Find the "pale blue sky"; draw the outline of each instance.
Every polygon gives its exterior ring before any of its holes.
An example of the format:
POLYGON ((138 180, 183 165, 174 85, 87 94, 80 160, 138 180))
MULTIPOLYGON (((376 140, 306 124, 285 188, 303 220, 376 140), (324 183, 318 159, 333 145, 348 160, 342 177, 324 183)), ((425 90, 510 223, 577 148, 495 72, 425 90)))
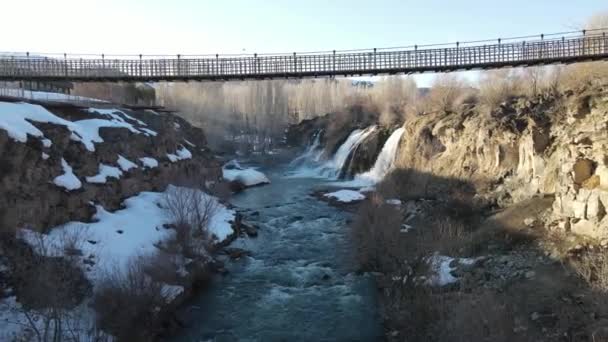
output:
POLYGON ((125 54, 183 54, 281 52, 382 47, 470 40, 555 32, 577 28, 592 14, 608 10, 607 0, 512 0, 496 1, 466 0, 462 1, 416 0, 309 0, 287 1, 272 0, 258 1, 234 0, 230 1, 214 0, 111 0, 97 1, 75 0, 44 0, 16 1, 8 0, 3 3, 0 30, 5 33, 0 41, 0 51, 20 51, 125 54))

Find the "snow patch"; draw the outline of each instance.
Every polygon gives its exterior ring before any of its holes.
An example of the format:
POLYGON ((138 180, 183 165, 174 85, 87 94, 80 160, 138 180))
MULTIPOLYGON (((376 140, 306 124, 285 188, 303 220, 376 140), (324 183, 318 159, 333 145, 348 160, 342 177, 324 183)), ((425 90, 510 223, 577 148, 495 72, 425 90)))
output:
POLYGON ((265 174, 253 168, 245 168, 240 165, 236 159, 225 164, 222 170, 223 174, 223 178, 228 181, 237 181, 248 187, 263 184, 269 184, 270 181, 265 174))
POLYGON ((115 120, 123 122, 127 122, 121 117, 121 115, 128 119, 129 120, 138 124, 142 126, 147 126, 147 124, 131 116, 120 110, 116 109, 107 109, 93 108, 89 108, 88 111, 90 113, 95 113, 112 117, 115 120))
POLYGON ((145 135, 150 136, 156 136, 159 134, 155 131, 151 130, 147 128, 139 127, 141 128, 137 128, 141 131, 144 132, 145 135))
MULTIPOLYGON (((96 206, 96 213, 93 217, 94 223, 72 222, 51 229, 49 234, 42 234, 29 230, 20 230, 21 238, 31 244, 38 253, 54 256, 65 255, 65 244, 74 239, 65 238, 75 236, 80 237, 82 241, 78 247, 87 258, 92 255, 95 264, 85 269, 87 277, 95 284, 110 272, 124 272, 132 259, 139 257, 143 257, 151 255, 158 251, 157 244, 175 236, 175 230, 165 228, 164 225, 171 223, 171 217, 168 211, 163 208, 167 193, 151 192, 142 192, 136 196, 128 198, 124 202, 125 209, 109 212, 101 206, 96 206), (42 239, 44 248, 39 248, 42 239)), ((209 196, 217 202, 217 209, 209 221, 209 232, 217 237, 220 242, 233 233, 231 222, 235 220, 236 212, 219 203, 218 199, 194 188, 200 196, 209 196)))
POLYGON ((90 177, 86 177, 86 181, 89 183, 102 184, 107 182, 107 178, 111 178, 120 179, 123 173, 119 168, 100 163, 99 166, 99 171, 97 175, 90 177))
MULTIPOLYGON (((4 129, 13 140, 24 143, 27 142, 27 135, 44 139, 42 144, 46 147, 50 147, 51 141, 45 138, 42 132, 30 122, 49 123, 64 126, 72 132, 71 139, 82 143, 91 152, 95 151, 94 144, 104 142, 99 133, 99 129, 104 127, 119 128, 125 128, 135 134, 144 134, 116 114, 109 115, 111 119, 90 119, 75 121, 73 122, 59 117, 53 114, 41 106, 28 103, 16 103, 0 102, 0 129, 4 129)), ((105 110, 113 113, 117 110, 105 110)))
POLYGON ((187 149, 183 146, 182 146, 174 153, 176 154, 167 154, 168 159, 172 162, 176 162, 180 160, 192 159, 192 153, 187 149))
POLYGON ((138 166, 134 163, 127 159, 121 155, 118 155, 118 158, 117 163, 122 171, 127 172, 131 169, 138 168, 138 166))
POLYGON ((42 158, 43 160, 47 160, 49 159, 49 155, 47 153, 43 152, 42 153, 42 158))
POLYGON ((56 177, 53 181, 54 184, 60 187, 64 188, 68 191, 76 190, 82 187, 81 181, 77 178, 73 172, 72 168, 62 157, 61 162, 64 174, 56 177))
POLYGON ((159 164, 157 160, 153 158, 147 157, 142 157, 144 158, 139 158, 139 159, 142 163, 145 169, 146 168, 154 168, 158 167, 159 164))
POLYGON ((401 200, 397 199, 389 199, 385 201, 387 202, 385 203, 396 206, 401 206, 402 203, 401 200))
POLYGON ((180 295, 184 292, 184 287, 179 285, 174 285, 164 284, 161 289, 161 294, 167 303, 171 303, 174 300, 180 295))
POLYGON ((365 199, 365 195, 364 195, 357 191, 344 189, 342 190, 341 190, 325 194, 324 193, 324 197, 333 198, 340 202, 349 203, 355 201, 359 201, 365 199))
POLYGON ((451 272, 455 270, 457 266, 451 267, 452 262, 456 260, 457 264, 470 265, 474 263, 477 259, 467 258, 454 258, 447 256, 436 254, 426 259, 432 273, 427 280, 427 284, 434 286, 444 286, 458 281, 458 278, 454 277, 451 272))

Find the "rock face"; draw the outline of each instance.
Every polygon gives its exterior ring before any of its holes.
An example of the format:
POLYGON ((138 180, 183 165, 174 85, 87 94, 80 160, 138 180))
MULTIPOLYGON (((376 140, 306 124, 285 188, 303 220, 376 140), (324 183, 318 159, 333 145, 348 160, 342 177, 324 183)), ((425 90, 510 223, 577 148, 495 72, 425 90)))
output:
POLYGON ((24 142, 17 141, 10 136, 8 131, 0 128, 0 227, 7 232, 17 228, 26 227, 42 230, 73 220, 87 221, 95 211, 94 204, 103 206, 107 210, 118 209, 123 199, 144 191, 161 191, 170 183, 198 179, 202 185, 205 180, 214 181, 221 177, 221 166, 206 149, 206 140, 202 130, 194 127, 178 116, 168 113, 158 113, 146 110, 131 110, 123 108, 110 108, 99 113, 92 113, 89 109, 67 105, 49 105, 44 108, 57 117, 74 122, 80 120, 99 120, 111 118, 133 124, 134 129, 143 134, 135 134, 130 130, 123 127, 99 127, 99 135, 103 141, 95 143, 95 150, 91 151, 74 138, 74 134, 66 126, 30 121, 52 144, 31 136, 24 142), (62 159, 71 167, 74 174, 83 185, 79 188, 69 191, 55 184, 54 179, 63 174, 62 159), (115 173, 121 173, 120 178, 106 177, 105 183, 93 183, 103 166, 115 173))
POLYGON ((416 117, 404 124, 406 131, 400 145, 396 164, 402 168, 411 169, 432 175, 468 181, 474 183, 481 197, 505 205, 518 202, 538 194, 553 194, 555 198, 552 209, 552 218, 566 229, 576 233, 598 238, 608 237, 608 219, 605 214, 608 200, 608 85, 589 85, 583 88, 558 94, 547 94, 531 98, 520 97, 509 100, 490 113, 474 105, 465 106, 454 113, 436 113, 416 117))

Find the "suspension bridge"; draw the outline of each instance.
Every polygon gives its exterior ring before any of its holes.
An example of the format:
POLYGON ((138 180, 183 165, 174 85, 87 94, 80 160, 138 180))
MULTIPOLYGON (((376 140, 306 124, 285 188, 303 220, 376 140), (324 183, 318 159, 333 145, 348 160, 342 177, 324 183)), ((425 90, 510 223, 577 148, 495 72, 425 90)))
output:
POLYGON ((589 30, 512 38, 387 48, 343 51, 327 51, 300 53, 239 55, 197 55, 151 56, 143 55, 127 56, 48 54, 40 53, 0 54, 0 81, 55 81, 110 82, 203 81, 257 80, 265 79, 404 74, 498 68, 542 65, 560 63, 564 64, 608 59, 608 29, 589 30))

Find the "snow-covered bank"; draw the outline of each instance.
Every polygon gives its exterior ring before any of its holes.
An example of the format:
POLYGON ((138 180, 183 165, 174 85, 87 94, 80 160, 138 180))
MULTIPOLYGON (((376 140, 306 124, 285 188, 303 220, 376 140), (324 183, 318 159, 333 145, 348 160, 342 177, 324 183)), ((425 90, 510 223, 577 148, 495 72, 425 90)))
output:
MULTIPOLYGON (((52 141, 46 138, 43 133, 35 126, 30 122, 49 123, 64 126, 72 133, 70 139, 82 143, 88 151, 95 152, 95 144, 104 142, 99 133, 100 128, 125 128, 135 134, 149 135, 149 133, 139 130, 131 123, 122 118, 121 115, 127 115, 117 110, 107 110, 101 113, 96 110, 90 111, 92 118, 83 120, 71 121, 62 118, 52 113, 40 105, 36 105, 27 103, 20 103, 0 102, 0 129, 6 130, 11 138, 16 141, 24 143, 27 142, 28 136, 36 137, 42 140, 44 145, 52 144, 52 141), (106 113, 111 112, 115 114, 106 113)), ((137 123, 141 125, 141 121, 133 119, 137 123)))
POLYGON ((270 181, 265 174, 253 168, 245 168, 240 165, 237 160, 232 160, 224 166, 222 170, 224 179, 230 182, 238 182, 246 187, 248 187, 265 184, 269 184, 270 181))
MULTIPOLYGON (((125 208, 114 212, 109 212, 97 205, 93 223, 73 222, 51 229, 50 234, 41 234, 28 230, 22 230, 22 237, 39 252, 53 256, 64 256, 66 249, 66 244, 76 240, 80 241, 78 248, 83 255, 95 260, 95 266, 86 269, 88 277, 94 284, 96 279, 108 272, 124 269, 129 261, 136 257, 150 255, 158 250, 157 245, 175 236, 175 231, 167 226, 171 224, 171 216, 166 207, 166 196, 170 196, 172 190, 181 188, 171 187, 165 193, 155 192, 143 192, 124 201, 125 208), (44 247, 41 251, 41 241, 44 247)), ((209 221, 208 230, 215 238, 217 242, 222 242, 234 232, 231 226, 235 219, 236 212, 222 205, 217 199, 199 190, 190 189, 187 191, 196 191, 198 196, 211 199, 216 209, 209 221)))
MULTIPOLYGON (((209 234, 217 244, 221 243, 234 234, 232 225, 236 219, 236 212, 220 203, 218 199, 199 190, 171 186, 164 192, 143 192, 124 201, 124 208, 111 213, 98 205, 92 223, 72 222, 51 229, 48 235, 25 229, 18 231, 19 238, 28 243, 37 255, 49 257, 61 257, 67 260, 73 260, 73 265, 81 269, 93 288, 93 297, 87 296, 77 306, 62 313, 66 326, 60 329, 72 329, 72 325, 78 328, 77 334, 82 341, 95 340, 91 334, 105 334, 95 330, 97 314, 90 305, 99 289, 104 287, 108 279, 124 279, 132 270, 132 263, 136 260, 152 260, 167 248, 169 240, 176 238, 176 231, 173 227, 174 216, 169 208, 172 196, 187 191, 187 196, 199 196, 201 201, 192 201, 202 206, 211 203, 212 212, 207 224, 209 234)), ((25 340, 34 333, 34 329, 45 331, 40 325, 48 317, 42 317, 36 310, 25 309, 14 295, 0 299, 0 340, 25 340), (37 321, 31 322, 32 317, 37 321)), ((160 295, 168 305, 184 294, 185 288, 189 283, 166 283, 162 279, 160 295)), ((171 262, 176 273, 184 277, 190 277, 192 260, 179 253, 171 255, 171 262)), ((204 246, 196 252, 203 256, 203 264, 210 260, 204 246)))

